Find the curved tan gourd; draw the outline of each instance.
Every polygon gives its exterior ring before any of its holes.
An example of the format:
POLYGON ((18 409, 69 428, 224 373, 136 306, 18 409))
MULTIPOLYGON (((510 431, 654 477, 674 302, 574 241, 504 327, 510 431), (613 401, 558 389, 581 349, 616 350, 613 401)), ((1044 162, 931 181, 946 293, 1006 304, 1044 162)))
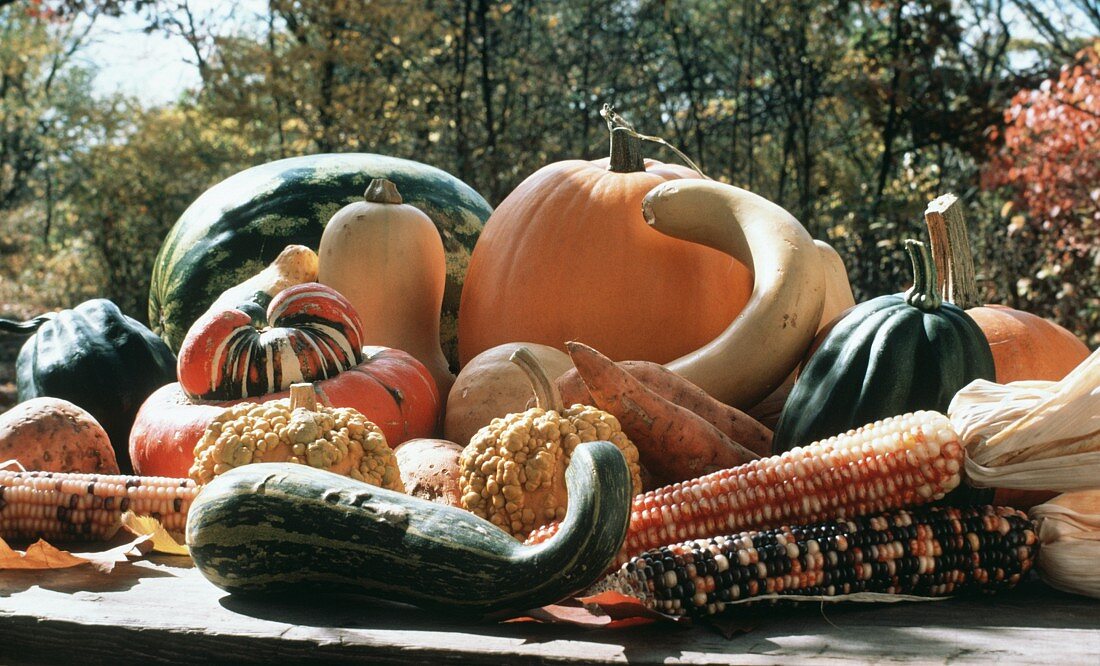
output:
POLYGON ((825 298, 825 271, 813 240, 799 222, 780 206, 746 190, 712 181, 682 180, 661 184, 648 193, 643 203, 644 217, 653 228, 669 236, 705 245, 730 255, 751 268, 754 276, 753 292, 744 309, 718 337, 693 352, 665 365, 727 404, 743 409, 753 406, 778 387, 802 359, 817 330, 825 298))
POLYGON ((320 264, 318 281, 339 291, 355 306, 363 323, 364 344, 397 348, 408 353, 427 367, 435 380, 440 397, 445 399, 454 380, 439 342, 440 315, 446 278, 446 253, 439 233, 429 217, 417 208, 402 203, 401 195, 390 180, 376 179, 371 181, 363 201, 350 204, 335 213, 325 227, 319 249, 320 264))
MULTIPOLYGON (((842 258, 832 246, 822 240, 814 240, 825 277, 825 295, 823 309, 817 329, 819 333, 843 312, 855 305, 855 300, 842 258)), ((788 375, 780 386, 747 412, 767 427, 774 429, 797 376, 797 370, 788 375)))

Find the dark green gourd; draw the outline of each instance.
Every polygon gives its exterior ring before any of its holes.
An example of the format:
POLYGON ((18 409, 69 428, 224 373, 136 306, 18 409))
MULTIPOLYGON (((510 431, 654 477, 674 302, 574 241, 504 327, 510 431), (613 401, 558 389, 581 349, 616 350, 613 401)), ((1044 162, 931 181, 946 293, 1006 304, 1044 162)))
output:
POLYGON ((918 410, 945 411, 955 393, 975 378, 994 379, 993 358, 985 336, 975 322, 961 309, 942 300, 937 292, 935 269, 925 244, 908 239, 904 244, 913 266, 914 286, 905 293, 878 297, 850 309, 829 331, 803 369, 786 402, 774 434, 772 452, 783 452, 881 419, 918 410))
POLYGON ((561 528, 553 538, 538 545, 526 545, 471 512, 376 487, 303 465, 263 463, 241 466, 218 477, 205 487, 189 511, 186 534, 192 557, 201 573, 212 583, 232 593, 278 594, 320 591, 355 592, 432 609, 473 614, 518 611, 554 603, 586 589, 606 570, 623 544, 629 522, 632 492, 629 469, 617 446, 608 442, 592 442, 577 447, 567 468, 568 510, 561 528))
POLYGON ((110 439, 123 474, 131 472, 128 445, 129 432, 138 410, 147 397, 158 388, 176 380, 176 359, 165 343, 141 323, 123 314, 115 304, 106 299, 92 299, 68 310, 47 314, 26 322, 0 320, 0 333, 34 334, 22 345, 16 363, 17 390, 20 402, 41 396, 67 400, 87 410, 103 427, 110 439))

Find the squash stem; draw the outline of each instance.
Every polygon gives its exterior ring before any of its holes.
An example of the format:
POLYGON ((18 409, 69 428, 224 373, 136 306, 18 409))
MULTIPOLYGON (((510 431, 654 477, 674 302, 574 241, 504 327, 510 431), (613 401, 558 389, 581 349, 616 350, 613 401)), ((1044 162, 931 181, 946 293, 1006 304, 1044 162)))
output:
POLYGON ((693 160, 684 153, 661 137, 640 134, 606 102, 600 113, 605 119, 611 134, 611 155, 608 169, 616 173, 645 172, 644 160, 641 155, 641 147, 640 142, 644 141, 659 144, 671 150, 703 179, 710 179, 693 160))
POLYGON ((557 411, 560 415, 564 410, 563 399, 555 383, 550 380, 541 364, 528 347, 522 346, 514 351, 509 360, 520 368, 527 376, 535 396, 537 407, 549 411, 557 411))
POLYGON ((938 292, 936 282, 936 268, 926 244, 919 241, 908 239, 903 244, 912 264, 913 276, 913 285, 906 293, 906 301, 910 305, 926 312, 937 310, 942 305, 942 300, 938 292))
POLYGON ((290 388, 290 406, 292 411, 301 408, 310 411, 317 411, 317 396, 312 383, 305 382, 292 384, 290 388))
POLYGON ((599 113, 605 119, 610 133, 610 160, 608 168, 611 172, 624 173, 645 172, 644 160, 641 153, 641 141, 631 124, 618 114, 610 104, 605 104, 599 113))
POLYGON ((376 178, 371 180, 364 194, 364 201, 371 203, 394 204, 403 204, 403 199, 397 188, 395 183, 387 179, 381 178, 376 178))
POLYGON ((929 203, 925 215, 932 251, 933 261, 938 271, 937 286, 941 298, 965 310, 983 305, 977 287, 973 257, 961 204, 954 194, 945 194, 929 203))

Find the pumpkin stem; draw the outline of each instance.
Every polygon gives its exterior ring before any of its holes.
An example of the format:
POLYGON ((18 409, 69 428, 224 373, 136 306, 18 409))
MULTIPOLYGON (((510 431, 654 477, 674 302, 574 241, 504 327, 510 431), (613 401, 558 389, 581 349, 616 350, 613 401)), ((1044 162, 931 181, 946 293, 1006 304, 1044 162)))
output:
POLYGON ((903 244, 912 264, 913 274, 913 286, 905 293, 907 304, 926 312, 934 311, 941 306, 942 300, 936 288, 936 269, 927 245, 919 241, 908 239, 903 244))
POLYGON ((609 167, 609 171, 625 173, 645 171, 644 159, 642 159, 640 141, 646 141, 662 145, 671 150, 703 179, 711 179, 687 155, 661 137, 646 135, 637 132, 632 125, 619 115, 610 104, 605 103, 599 114, 606 120, 611 136, 611 153, 609 167))
POLYGON ((618 114, 610 104, 605 103, 599 114, 606 120, 610 136, 610 160, 608 168, 611 172, 624 173, 645 172, 644 160, 641 153, 641 140, 631 124, 618 114))
POLYGON ((388 179, 382 178, 376 178, 371 180, 364 194, 364 200, 371 203, 394 204, 403 204, 403 199, 394 183, 388 179))
POLYGON ((528 347, 522 346, 514 351, 509 360, 520 368, 527 376, 535 396, 537 407, 549 411, 557 411, 560 415, 564 410, 563 400, 555 383, 549 379, 544 368, 528 347))
POLYGON ((964 310, 983 305, 977 287, 972 253, 961 203, 954 194, 945 194, 931 202, 926 209, 925 216, 930 238, 934 263, 938 271, 937 288, 942 298, 964 310))
POLYGON ((290 388, 290 407, 292 411, 301 408, 310 411, 317 411, 317 396, 312 383, 305 382, 292 384, 290 388))
POLYGON ((29 320, 20 322, 14 320, 0 319, 0 332, 22 335, 27 335, 35 333, 42 325, 56 317, 56 313, 47 313, 29 320))

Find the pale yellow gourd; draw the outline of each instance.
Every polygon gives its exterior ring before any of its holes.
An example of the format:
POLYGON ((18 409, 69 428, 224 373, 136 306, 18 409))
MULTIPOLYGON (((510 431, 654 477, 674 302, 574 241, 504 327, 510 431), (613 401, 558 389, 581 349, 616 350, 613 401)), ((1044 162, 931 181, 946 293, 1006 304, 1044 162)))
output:
POLYGON ((665 235, 698 243, 726 253, 752 269, 754 280, 752 295, 742 311, 719 336, 697 350, 664 365, 695 384, 717 399, 744 410, 752 407, 776 390, 798 365, 816 334, 824 307, 826 291, 826 270, 813 240, 795 217, 779 206, 749 191, 712 181, 684 179, 662 183, 651 190, 643 200, 643 213, 650 226, 665 235))
POLYGON ((446 255, 441 237, 431 219, 416 207, 404 204, 395 184, 385 179, 373 179, 367 189, 363 201, 352 203, 337 211, 326 225, 319 247, 319 282, 337 290, 355 306, 363 323, 365 344, 396 348, 407 352, 427 367, 435 380, 440 396, 446 396, 454 380, 439 343, 440 315, 446 276, 446 255))

